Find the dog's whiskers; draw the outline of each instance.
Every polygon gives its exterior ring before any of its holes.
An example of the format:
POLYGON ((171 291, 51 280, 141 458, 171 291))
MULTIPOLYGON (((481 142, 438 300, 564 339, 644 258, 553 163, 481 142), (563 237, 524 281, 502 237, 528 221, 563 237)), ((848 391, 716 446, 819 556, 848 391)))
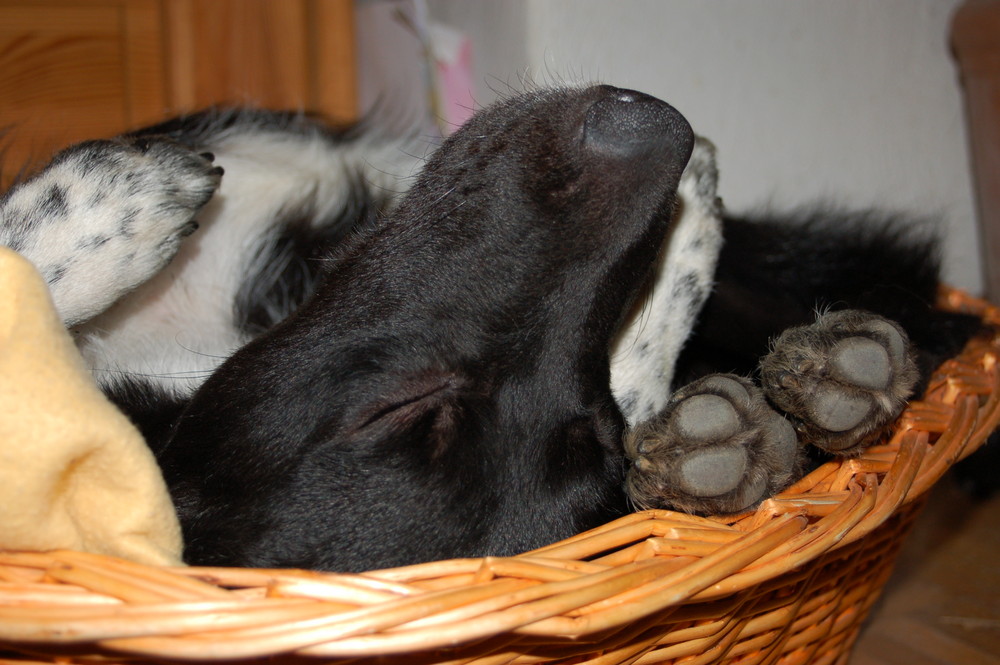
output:
POLYGON ((92 368, 90 372, 104 374, 108 376, 122 376, 165 379, 174 379, 178 380, 195 378, 200 379, 206 378, 212 374, 214 370, 195 370, 168 372, 141 372, 133 370, 128 370, 108 368, 92 368))

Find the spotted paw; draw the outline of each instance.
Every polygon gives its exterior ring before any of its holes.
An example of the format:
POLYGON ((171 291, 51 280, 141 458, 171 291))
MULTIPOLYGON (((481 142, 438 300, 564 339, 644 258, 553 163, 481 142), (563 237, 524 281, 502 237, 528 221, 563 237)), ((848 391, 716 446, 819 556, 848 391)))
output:
POLYGON ((786 486, 801 464, 801 450, 791 425, 767 404, 762 391, 747 380, 733 375, 719 374, 705 377, 679 390, 657 417, 640 423, 628 433, 625 443, 626 453, 632 462, 626 485, 630 499, 641 508, 665 507, 701 514, 737 512, 751 507, 786 486))
POLYGON ((223 170, 213 165, 210 154, 199 154, 169 140, 150 137, 124 137, 119 139, 90 141, 73 146, 58 154, 43 171, 13 189, 0 203, 0 217, 4 231, 2 241, 33 262, 48 283, 57 308, 67 325, 77 324, 97 314, 163 268, 177 252, 184 237, 198 228, 193 218, 218 188, 223 170))
POLYGON ((108 207, 117 212, 121 220, 121 231, 129 240, 134 251, 134 260, 144 260, 156 269, 172 258, 177 251, 183 238, 196 230, 195 216, 219 186, 223 170, 213 164, 214 156, 210 153, 197 153, 171 140, 158 137, 126 137, 121 140, 126 147, 118 159, 124 185, 109 192, 112 196, 105 200, 108 207))
POLYGON ((771 351, 761 362, 762 386, 769 400, 792 419, 801 441, 840 455, 856 454, 875 441, 902 410, 918 379, 918 373, 906 334, 897 324, 871 313, 855 310, 845 310, 821 315, 814 324, 786 330, 775 342, 771 351))

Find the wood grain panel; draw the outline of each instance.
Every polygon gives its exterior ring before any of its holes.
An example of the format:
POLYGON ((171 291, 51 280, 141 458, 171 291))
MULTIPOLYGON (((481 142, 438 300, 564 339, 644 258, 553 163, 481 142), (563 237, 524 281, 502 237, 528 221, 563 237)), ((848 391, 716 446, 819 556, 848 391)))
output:
POLYGON ((183 112, 217 104, 246 104, 320 112, 335 120, 348 121, 357 117, 352 0, 0 0, 0 129, 9 129, 0 141, 6 147, 0 184, 5 186, 23 165, 42 163, 58 148, 82 139, 108 136, 183 112))
POLYGON ((14 2, 0 0, 0 127, 6 128, 4 162, 7 181, 14 172, 48 158, 55 149, 77 140, 108 135, 161 116, 164 110, 163 57, 158 25, 159 7, 158 0, 110 0, 103 2, 54 1, 14 2))
POLYGON ((175 112, 188 111, 219 103, 248 104, 274 108, 316 110, 341 121, 357 118, 354 65, 353 12, 351 0, 172 0, 164 4, 170 59, 170 94, 175 112))
POLYGON ((312 56, 314 77, 312 81, 312 107, 321 110, 331 119, 343 121, 356 120, 359 114, 357 91, 356 47, 355 38, 353 4, 352 0, 312 0, 312 19, 309 23, 311 30, 312 56))
POLYGON ((170 92, 176 111, 188 111, 215 103, 233 103, 280 107, 304 108, 308 101, 308 46, 303 36, 306 23, 306 0, 211 0, 174 0, 165 4, 169 45, 171 55, 170 92))

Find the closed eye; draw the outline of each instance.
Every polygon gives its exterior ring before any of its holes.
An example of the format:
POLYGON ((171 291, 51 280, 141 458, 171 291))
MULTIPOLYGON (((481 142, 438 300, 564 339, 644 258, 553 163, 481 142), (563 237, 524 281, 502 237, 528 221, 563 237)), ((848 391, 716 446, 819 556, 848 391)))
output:
POLYGON ((436 375, 437 381, 426 381, 406 382, 401 389, 390 394, 386 399, 376 406, 373 413, 364 420, 359 429, 364 429, 389 416, 397 414, 400 419, 407 420, 418 412, 422 412, 433 407, 428 401, 435 403, 440 400, 430 399, 442 392, 451 392, 458 387, 459 382, 454 376, 446 375, 436 375))

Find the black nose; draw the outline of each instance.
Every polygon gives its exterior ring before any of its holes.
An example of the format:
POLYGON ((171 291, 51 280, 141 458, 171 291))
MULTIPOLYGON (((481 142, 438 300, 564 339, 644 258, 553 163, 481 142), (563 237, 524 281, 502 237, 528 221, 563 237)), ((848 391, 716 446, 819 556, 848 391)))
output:
POLYGON ((693 132, 685 118, 674 108, 661 100, 640 92, 606 86, 601 86, 602 97, 587 110, 584 125, 584 143, 594 149, 622 157, 629 157, 647 152, 668 150, 680 159, 686 160, 693 141, 693 132))

